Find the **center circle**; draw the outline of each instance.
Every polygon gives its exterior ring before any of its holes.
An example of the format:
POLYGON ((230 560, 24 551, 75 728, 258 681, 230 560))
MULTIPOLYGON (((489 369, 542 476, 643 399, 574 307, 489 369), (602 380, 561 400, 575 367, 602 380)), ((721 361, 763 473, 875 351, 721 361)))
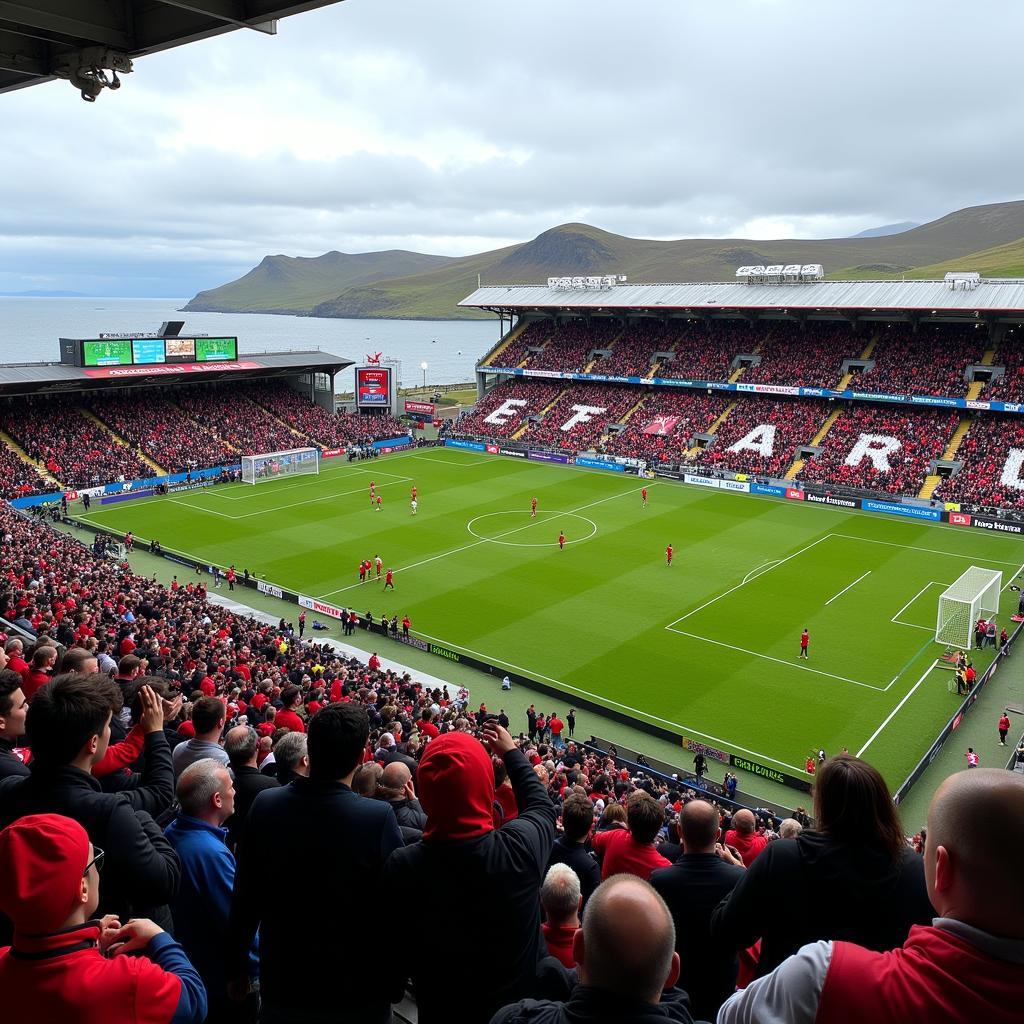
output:
POLYGON ((518 537, 536 536, 535 528, 539 526, 543 528, 544 522, 550 521, 553 527, 561 527, 559 521, 566 519, 576 520, 586 524, 591 531, 584 536, 576 537, 567 536, 566 545, 583 542, 595 536, 598 530, 597 525, 591 520, 578 514, 546 510, 542 511, 538 510, 536 519, 532 518, 528 510, 518 509, 484 514, 473 518, 467 524, 467 529, 470 534, 480 540, 507 546, 520 547, 552 547, 558 545, 557 534, 551 541, 533 542, 518 537), (526 520, 520 526, 507 519, 494 537, 477 531, 476 526, 486 520, 512 516, 526 520))

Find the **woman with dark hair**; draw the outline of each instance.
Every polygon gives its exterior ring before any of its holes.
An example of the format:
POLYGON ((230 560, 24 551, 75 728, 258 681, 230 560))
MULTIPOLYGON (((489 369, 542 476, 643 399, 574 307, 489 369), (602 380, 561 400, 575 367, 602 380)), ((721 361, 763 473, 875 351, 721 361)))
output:
POLYGON ((875 768, 850 754, 839 754, 826 761, 816 775, 814 791, 815 830, 806 829, 792 841, 771 843, 751 864, 737 886, 717 907, 712 918, 712 938, 740 951, 761 940, 758 976, 767 974, 806 943, 824 939, 846 940, 880 952, 901 946, 913 924, 929 924, 935 915, 927 896, 922 859, 906 841, 885 782, 875 768))

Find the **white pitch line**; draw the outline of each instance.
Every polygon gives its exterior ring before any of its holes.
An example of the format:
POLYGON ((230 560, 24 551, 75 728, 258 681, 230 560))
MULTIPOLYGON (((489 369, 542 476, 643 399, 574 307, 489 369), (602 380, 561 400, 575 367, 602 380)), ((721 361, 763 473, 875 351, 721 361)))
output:
POLYGON ((1022 564, 1017 571, 1012 575, 1010 579, 1003 587, 1001 591, 1002 592, 1009 588, 1013 584, 1015 580, 1024 570, 1024 564, 1022 564))
POLYGON ((864 574, 833 597, 825 602, 826 606, 830 605, 833 601, 840 597, 850 589, 871 573, 871 569, 864 573, 864 574))
POLYGON ((915 594, 890 620, 893 623, 931 631, 930 627, 922 626, 916 624, 903 622, 898 617, 924 593, 933 586, 943 586, 947 585, 936 581, 930 581, 915 594))
POLYGON ((961 552, 953 552, 902 544, 870 538, 834 533, 829 535, 862 542, 895 547, 911 550, 948 556, 970 561, 1004 565, 1017 565, 1013 562, 977 557, 961 552))
POLYGON ((468 648, 442 638, 438 638, 417 631, 417 635, 434 642, 517 671, 527 676, 539 678, 570 691, 593 699, 599 703, 614 706, 645 719, 670 726, 684 734, 690 734, 702 737, 722 746, 740 751, 762 761, 766 761, 788 769, 799 775, 804 774, 805 769, 776 759, 757 751, 752 750, 715 736, 680 724, 618 702, 604 695, 600 695, 538 672, 468 648))
POLYGON ((743 579, 742 583, 747 583, 761 573, 761 570, 768 571, 768 568, 772 567, 777 564, 777 560, 767 562, 763 563, 747 574, 743 579))
MULTIPOLYGON (((514 534, 538 525, 539 521, 532 521, 525 525, 487 539, 481 540, 436 554, 420 561, 394 570, 395 573, 406 571, 461 552, 514 534)), ((637 488, 617 493, 560 514, 567 515, 572 515, 595 506, 622 496, 639 492, 643 488, 637 488)), ((325 600, 330 597, 354 589, 358 589, 365 585, 358 582, 335 590, 321 596, 320 600, 325 600)))
POLYGON ((867 749, 919 687, 939 662, 936 658, 916 683, 891 712, 857 753, 857 757, 861 757, 867 749))
MULTIPOLYGON (((681 622, 746 585, 747 580, 745 579, 739 583, 675 620, 664 628, 670 629, 681 622)), ((761 576, 794 558, 833 536, 833 534, 827 534, 784 558, 777 561, 771 568, 760 574, 761 576)))
POLYGON ((880 692, 885 692, 889 688, 878 686, 813 668, 782 659, 767 655, 706 637, 679 630, 670 626, 665 628, 675 633, 754 657, 780 664, 790 668, 808 672, 880 692))

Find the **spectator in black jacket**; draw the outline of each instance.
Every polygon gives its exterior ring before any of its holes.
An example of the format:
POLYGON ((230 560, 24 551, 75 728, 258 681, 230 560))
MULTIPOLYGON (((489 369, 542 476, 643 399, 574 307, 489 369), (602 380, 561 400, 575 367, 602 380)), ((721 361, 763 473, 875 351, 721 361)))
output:
POLYGON ((626 872, 611 877, 595 890, 581 928, 575 935, 572 949, 579 966, 579 982, 566 1003, 526 999, 497 1011, 490 1024, 640 1024, 692 1024, 684 991, 674 987, 679 974, 679 957, 676 952, 673 920, 663 901, 647 882, 626 872))
POLYGON ((15 776, 23 777, 29 774, 28 766, 13 752, 14 745, 24 734, 28 704, 22 689, 22 679, 19 673, 3 668, 0 672, 0 779, 15 776))
POLYGON ((563 834, 553 842, 548 866, 558 863, 566 864, 573 869, 580 880, 583 908, 601 881, 601 867, 589 845, 589 839, 594 819, 594 807, 591 799, 579 794, 574 794, 567 797, 563 804, 562 811, 563 834))
POLYGON ((738 965, 734 949, 711 938, 711 915, 721 900, 732 891, 745 872, 742 861, 720 843, 721 834, 719 812, 714 806, 704 800, 693 800, 683 806, 680 817, 680 829, 683 853, 671 866, 654 871, 650 878, 651 885, 662 897, 670 910, 675 925, 676 947, 681 962, 680 985, 690 996, 692 1013, 699 1019, 714 1020, 721 1005, 734 990, 738 965))
POLYGON ((377 795, 388 801, 395 813, 399 826, 417 830, 422 833, 427 823, 427 816, 416 796, 411 772, 403 762, 393 761, 385 766, 378 784, 377 795))
POLYGON ((829 758, 816 774, 814 793, 816 831, 806 829, 792 841, 773 841, 752 863, 729 896, 714 910, 711 935, 739 951, 761 939, 758 977, 767 974, 806 943, 826 939, 844 940, 881 952, 902 946, 913 924, 930 924, 935 915, 927 896, 922 858, 907 845, 890 795, 880 774, 868 763, 845 753, 829 758))
POLYGON ((385 802, 360 798, 349 787, 368 738, 369 722, 365 706, 341 702, 322 709, 310 721, 307 734, 310 777, 296 777, 290 784, 258 794, 242 828, 232 904, 228 945, 228 976, 235 978, 235 994, 241 996, 248 984, 247 954, 259 928, 262 1021, 308 1024, 330 1020, 334 1024, 384 1024, 391 1019, 391 1005, 403 992, 387 986, 386 956, 365 952, 366 926, 379 912, 382 867, 389 854, 403 843, 392 809, 385 802), (330 880, 310 895, 300 889, 267 900, 267 881, 281 877, 281 871, 293 872, 296 883, 312 865, 328 869, 330 880))
POLYGON ((417 772, 420 797, 428 819, 422 842, 395 851, 387 863, 384 890, 396 897, 396 906, 415 906, 438 879, 452 879, 474 898, 449 900, 425 925, 394 946, 394 962, 401 982, 411 977, 415 986, 420 1024, 435 1024, 453 1019, 453 991, 449 974, 437 968, 436 951, 442 949, 458 967, 458 1019, 463 1024, 486 1022, 499 1007, 528 995, 534 983, 540 934, 539 892, 553 840, 556 810, 536 774, 507 731, 490 719, 483 731, 492 754, 504 760, 520 814, 499 829, 493 828, 494 774, 490 757, 482 742, 464 733, 448 733, 428 743, 417 772))
POLYGON ((169 807, 173 799, 173 776, 168 745, 163 732, 163 710, 159 698, 146 686, 140 692, 145 703, 143 783, 135 790, 105 794, 90 770, 107 752, 112 709, 120 707, 120 688, 103 674, 89 676, 61 675, 37 691, 29 708, 25 731, 33 754, 29 777, 8 779, 0 784, 0 828, 28 814, 55 813, 75 819, 87 830, 91 842, 105 851, 106 863, 100 913, 114 913, 122 920, 147 916, 168 929, 171 923, 167 904, 179 885, 180 866, 175 852, 148 811, 135 808, 134 800, 154 809, 169 807))
POLYGON ((229 758, 229 765, 233 776, 235 793, 233 814, 225 823, 228 833, 228 846, 236 849, 243 824, 250 808, 256 797, 266 789, 279 787, 277 780, 261 774, 257 767, 256 758, 259 736, 251 726, 241 725, 232 728, 226 733, 224 748, 229 758))

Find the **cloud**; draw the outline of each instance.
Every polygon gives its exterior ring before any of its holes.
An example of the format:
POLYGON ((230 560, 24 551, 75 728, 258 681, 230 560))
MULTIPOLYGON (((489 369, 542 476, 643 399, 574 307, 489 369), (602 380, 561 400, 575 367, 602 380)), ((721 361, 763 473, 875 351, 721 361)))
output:
POLYGON ((87 107, 64 82, 2 96, 5 144, 0 162, 6 200, 0 215, 0 290, 46 286, 124 294, 188 294, 238 276, 270 252, 303 255, 393 247, 458 255, 526 239, 555 224, 579 219, 635 236, 834 237, 895 220, 927 220, 966 205, 1018 198, 1024 138, 1016 129, 1015 42, 1024 27, 1024 7, 977 0, 966 18, 961 4, 918 2, 808 5, 791 0, 749 0, 703 5, 654 0, 628 6, 603 0, 525 0, 514 6, 435 0, 350 0, 280 22, 278 36, 237 32, 139 60, 120 90, 87 107))

